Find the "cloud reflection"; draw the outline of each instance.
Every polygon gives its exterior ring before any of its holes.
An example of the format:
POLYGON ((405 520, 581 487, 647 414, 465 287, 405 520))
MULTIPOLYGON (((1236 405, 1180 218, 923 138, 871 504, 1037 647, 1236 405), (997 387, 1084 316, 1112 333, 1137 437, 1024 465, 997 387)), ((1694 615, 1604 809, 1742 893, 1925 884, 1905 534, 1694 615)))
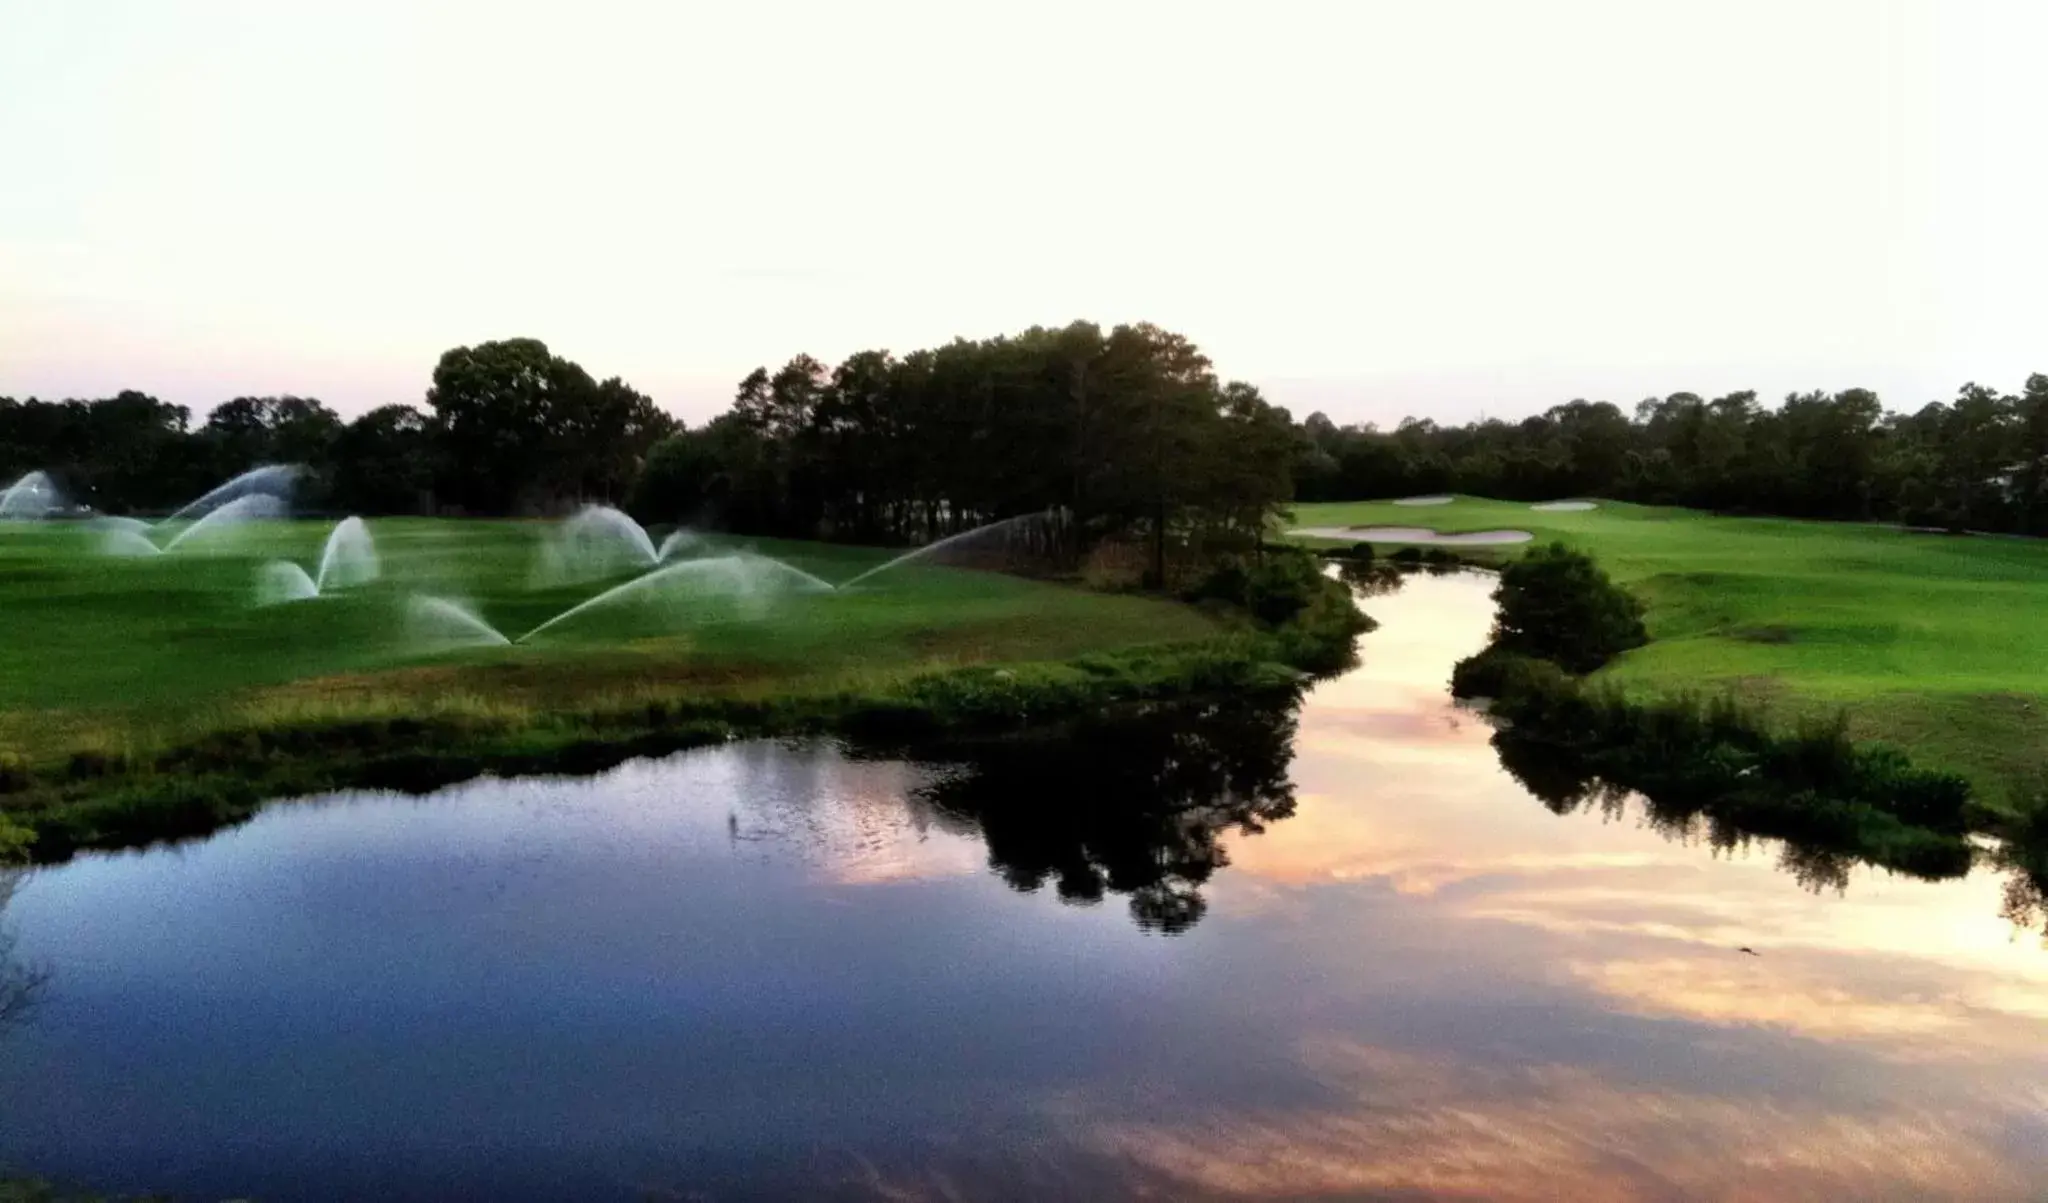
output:
POLYGON ((1568 1066, 1483 1067, 1449 1058, 1412 1056, 1366 1045, 1322 1040, 1304 1045, 1299 1061, 1342 1099, 1330 1108, 1216 1113, 1182 1124, 1104 1122, 1088 1134, 1095 1146, 1179 1182, 1186 1193, 1239 1198, 1300 1198, 1410 1192, 1438 1198, 1599 1202, 1671 1197, 1726 1200, 2018 1197, 2027 1186, 2008 1164, 1998 1123, 1982 1113, 1906 1099, 1879 1101, 1862 1110, 1830 1109, 1798 1100, 1745 1098, 1614 1084, 1568 1066))

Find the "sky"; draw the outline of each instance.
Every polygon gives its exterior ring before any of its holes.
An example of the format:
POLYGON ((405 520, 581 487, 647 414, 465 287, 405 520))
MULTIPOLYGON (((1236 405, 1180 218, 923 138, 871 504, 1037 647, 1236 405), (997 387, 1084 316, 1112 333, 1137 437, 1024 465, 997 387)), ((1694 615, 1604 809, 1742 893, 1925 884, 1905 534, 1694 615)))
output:
POLYGON ((1341 422, 1521 416, 1571 398, 1874 387, 1895 407, 1916 407, 1973 380, 2011 390, 2048 364, 2047 90, 2037 85, 2048 7, 2025 0, 1824 0, 1264 3, 736 3, 0 0, 0 396, 101 396, 132 386, 201 411, 236 394, 313 394, 347 413, 420 398, 442 350, 493 338, 536 336, 600 376, 620 375, 692 422, 719 412, 746 371, 805 351, 829 362, 866 347, 898 350, 1076 320, 1155 321, 1198 341, 1225 377, 1248 379, 1300 416, 1319 408, 1341 422))

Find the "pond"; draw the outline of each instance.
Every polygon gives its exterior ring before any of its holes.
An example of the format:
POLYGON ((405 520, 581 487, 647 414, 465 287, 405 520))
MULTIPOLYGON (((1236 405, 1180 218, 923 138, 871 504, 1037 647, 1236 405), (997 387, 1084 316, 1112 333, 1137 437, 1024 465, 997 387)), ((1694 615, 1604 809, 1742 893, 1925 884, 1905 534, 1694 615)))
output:
POLYGON ((819 745, 744 744, 627 765, 594 779, 484 780, 424 798, 359 793, 281 805, 199 843, 80 859, 27 876, 0 918, 27 1004, 0 1029, 0 1166, 110 1192, 163 1191, 194 1198, 1048 1199, 1065 1198, 2011 1198, 2048 1191, 2048 954, 1998 872, 1930 884, 1763 842, 1723 844, 1656 824, 1625 798, 1556 814, 1503 770, 1486 723, 1446 697, 1449 666, 1485 642, 1489 580, 1419 575, 1365 603, 1381 623, 1356 670, 1316 687, 1298 710, 1243 701, 1087 725, 1051 742, 984 746, 920 764, 819 745))

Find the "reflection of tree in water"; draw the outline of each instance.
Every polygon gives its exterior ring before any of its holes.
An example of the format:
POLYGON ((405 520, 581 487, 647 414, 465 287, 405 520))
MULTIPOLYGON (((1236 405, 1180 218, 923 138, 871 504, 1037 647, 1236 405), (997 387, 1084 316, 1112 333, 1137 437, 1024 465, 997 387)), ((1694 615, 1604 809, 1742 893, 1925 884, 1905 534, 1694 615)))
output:
MULTIPOLYGON (((2044 943, 2048 943, 2048 832, 2027 831, 2000 850, 1996 861, 2007 871, 2001 915, 2017 927, 2043 932, 2044 943)), ((2032 826, 2043 827, 2044 821, 2037 818, 2032 826)))
POLYGON ((24 871, 16 867, 0 866, 0 1029, 25 1016, 45 980, 45 975, 21 965, 15 957, 15 935, 6 923, 6 911, 23 878, 24 871))
POLYGON ((1676 804, 1647 797, 1598 778, 1579 757, 1550 743, 1519 737, 1512 729, 1498 731, 1491 741, 1505 770, 1550 810, 1560 815, 1597 811, 1610 821, 1623 818, 1631 799, 1639 800, 1646 823, 1667 838, 1683 842, 1703 840, 1717 851, 1732 851, 1769 837, 1777 843, 1780 867, 1811 892, 1846 889, 1851 868, 1861 859, 1850 851, 1787 838, 1781 833, 1756 833, 1725 817, 1708 813, 1699 805, 1676 804))
POLYGON ((1295 803, 1288 775, 1298 696, 1289 694, 1156 706, 1063 729, 1057 736, 1026 736, 943 750, 941 758, 963 765, 920 791, 935 807, 974 820, 989 848, 991 864, 1012 887, 1032 892, 1051 880, 1063 901, 1090 905, 1110 893, 1129 894, 1131 914, 1142 928, 1172 933, 1186 930, 1200 919, 1207 905, 1198 888, 1229 861, 1219 840, 1229 829, 1252 832, 1293 813, 1295 803))
POLYGON ((1382 561, 1364 561, 1352 559, 1341 559, 1337 561, 1340 579, 1364 596, 1382 596, 1398 592, 1404 581, 1403 571, 1395 565, 1382 561))

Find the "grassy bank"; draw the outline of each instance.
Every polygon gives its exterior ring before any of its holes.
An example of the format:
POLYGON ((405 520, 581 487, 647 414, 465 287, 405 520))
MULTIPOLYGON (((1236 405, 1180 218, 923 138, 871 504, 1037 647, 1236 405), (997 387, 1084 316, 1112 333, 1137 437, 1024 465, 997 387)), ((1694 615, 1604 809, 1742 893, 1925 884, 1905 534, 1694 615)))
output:
MULTIPOLYGON (((280 557, 313 567, 327 523, 277 523, 249 528, 222 554, 114 559, 96 554, 92 534, 80 528, 8 529, 0 543, 0 815, 38 832, 36 855, 211 829, 278 795, 357 784, 428 788, 480 772, 578 770, 739 734, 849 731, 904 736, 1023 723, 1060 710, 1273 682, 1342 654, 1356 613, 1338 590, 1284 624, 1258 623, 1236 608, 1096 592, 987 572, 912 563, 849 591, 648 589, 580 615, 519 646, 450 648, 409 620, 412 597, 457 597, 507 634, 526 632, 623 579, 557 585, 535 577, 543 526, 510 522, 402 521, 372 524, 384 569, 376 583, 338 595, 264 608, 251 604, 258 566, 280 557)), ((883 550, 757 541, 751 547, 828 581, 846 581, 894 554, 883 550)))
MULTIPOLYGON (((1895 743, 1921 764, 1964 773, 1985 805, 2009 809, 2048 757, 2048 638, 2031 619, 2048 584, 2048 542, 1910 533, 1880 526, 1720 517, 1687 510, 1604 503, 1590 512, 1541 512, 1520 504, 1460 497, 1447 506, 1405 507, 1385 502, 1298 506, 1297 522, 1305 526, 1406 525, 1445 530, 1522 529, 1590 551, 1605 570, 1646 602, 1650 644, 1620 657, 1598 675, 1643 697, 1726 690, 1788 724, 1846 711, 1852 738, 1895 743)), ((1513 556, 1521 549, 1457 549, 1470 558, 1513 556)))

